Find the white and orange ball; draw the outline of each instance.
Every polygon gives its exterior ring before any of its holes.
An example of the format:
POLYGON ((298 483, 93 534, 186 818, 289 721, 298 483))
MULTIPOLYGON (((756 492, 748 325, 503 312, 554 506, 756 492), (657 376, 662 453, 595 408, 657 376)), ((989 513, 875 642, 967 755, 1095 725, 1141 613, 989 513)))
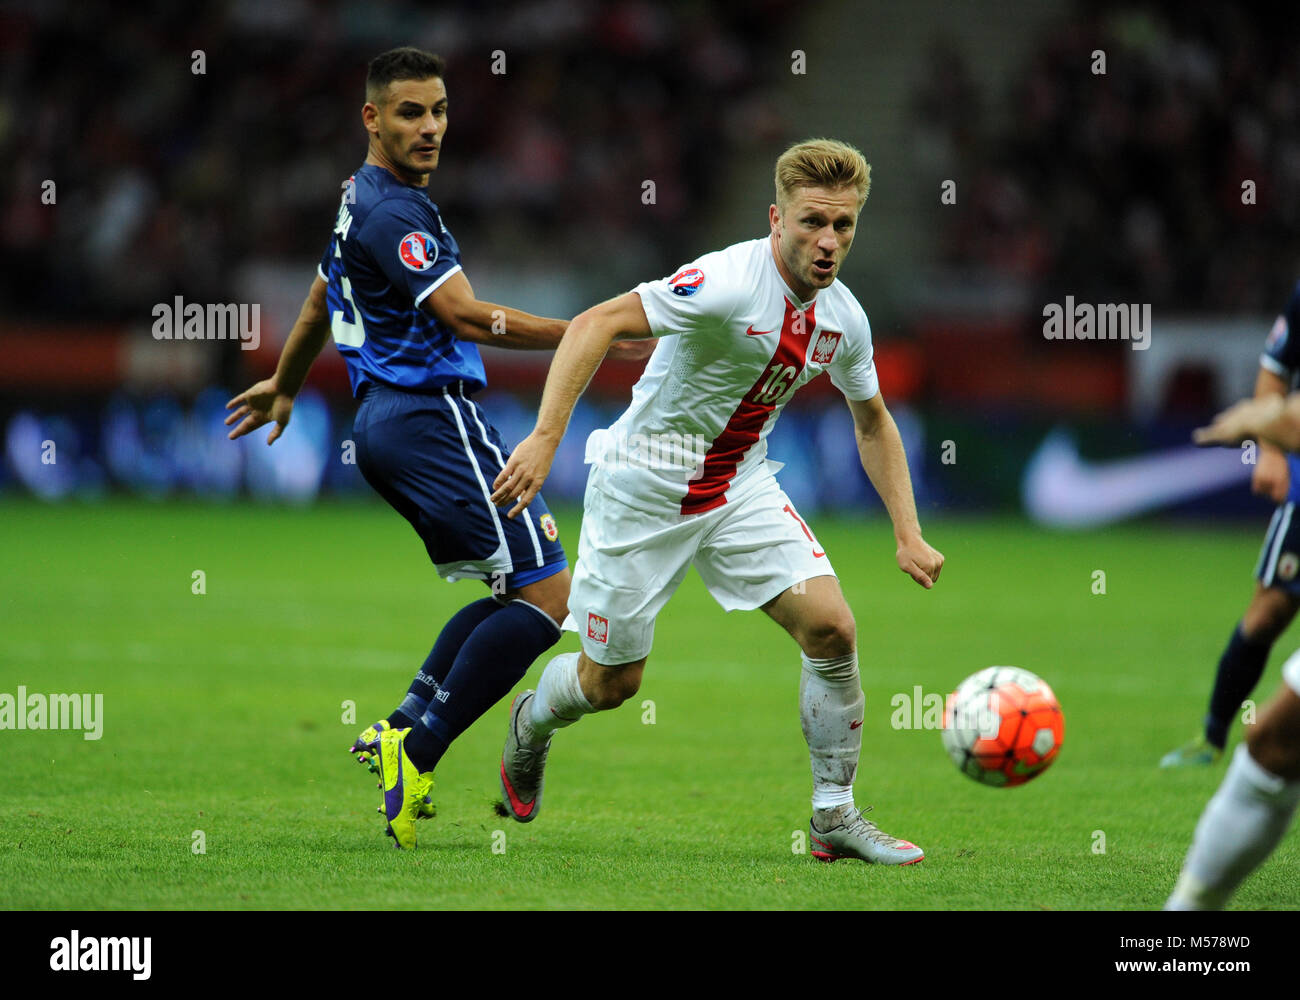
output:
POLYGON ((1007 666, 991 666, 965 679, 949 697, 945 705, 942 736, 945 749, 960 771, 976 781, 998 787, 1014 787, 1037 777, 1056 759, 1064 738, 1064 717, 1050 685, 1028 670, 1007 666))

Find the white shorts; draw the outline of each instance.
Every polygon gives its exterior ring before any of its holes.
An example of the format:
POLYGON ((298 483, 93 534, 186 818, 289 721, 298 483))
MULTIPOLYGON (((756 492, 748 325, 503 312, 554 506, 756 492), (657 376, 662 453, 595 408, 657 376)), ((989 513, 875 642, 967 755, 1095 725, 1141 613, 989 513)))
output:
POLYGON ((1291 655, 1284 664, 1282 671, 1283 681, 1300 697, 1300 651, 1291 655))
POLYGON ((646 658, 652 648, 655 619, 694 564, 710 593, 726 611, 757 609, 801 581, 834 573, 828 557, 775 479, 769 475, 741 498, 701 514, 683 515, 674 509, 654 514, 629 506, 588 483, 578 551, 565 628, 578 631, 585 654, 596 662, 612 666, 646 658))

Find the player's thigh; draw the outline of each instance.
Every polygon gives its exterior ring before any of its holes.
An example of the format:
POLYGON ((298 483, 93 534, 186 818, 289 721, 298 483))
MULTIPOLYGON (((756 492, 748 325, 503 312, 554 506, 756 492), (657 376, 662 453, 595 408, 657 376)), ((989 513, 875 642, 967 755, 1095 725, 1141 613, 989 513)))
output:
POLYGON ((1247 729, 1246 738, 1251 756, 1261 767, 1289 781, 1300 780, 1300 654, 1294 654, 1283 669, 1284 683, 1261 712, 1257 724, 1247 729))
POLYGON ((584 498, 584 513, 568 607, 587 658, 609 667, 643 660, 652 648, 655 619, 686 575, 698 545, 699 526, 675 512, 653 514, 635 509, 589 485, 584 498))
POLYGON ((718 521, 708 532, 694 563, 711 594, 728 611, 762 608, 782 625, 810 656, 840 655, 827 649, 850 651, 854 644, 854 622, 826 553, 787 495, 773 482, 750 493, 732 508, 722 507, 718 521))
POLYGON ((1300 585, 1279 580, 1274 585, 1266 586, 1261 582, 1257 582, 1255 591, 1242 620, 1242 628, 1247 637, 1254 641, 1273 641, 1287 629, 1300 608, 1300 585))

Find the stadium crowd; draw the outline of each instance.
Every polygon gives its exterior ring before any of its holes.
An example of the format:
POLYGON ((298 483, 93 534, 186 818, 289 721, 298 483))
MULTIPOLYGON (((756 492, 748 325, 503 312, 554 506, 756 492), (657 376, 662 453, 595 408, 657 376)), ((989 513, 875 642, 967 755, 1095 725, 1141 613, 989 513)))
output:
POLYGON ((1209 0, 1085 3, 1037 39, 1027 63, 1017 71, 1004 108, 993 106, 956 46, 937 39, 913 97, 920 165, 931 176, 970 179, 940 239, 942 262, 952 269, 1027 280, 1050 301, 1068 293, 1096 301, 1146 302, 1161 310, 1274 312, 1295 280, 1300 249, 1300 20, 1209 0))
POLYGON ((785 137, 761 64, 791 12, 780 2, 657 4, 637 0, 423 5, 409 0, 248 0, 196 5, 159 2, 67 4, 41 1, 0 8, 0 156, 11 170, 0 200, 0 294, 13 316, 109 321, 134 317, 178 293, 193 301, 227 301, 234 270, 250 258, 315 259, 324 248, 340 185, 365 155, 359 114, 367 60, 396 43, 436 48, 449 60, 450 147, 438 172, 436 193, 466 251, 507 268, 535 263, 552 246, 579 247, 590 262, 624 283, 642 277, 643 260, 681 259, 697 244, 698 207, 719 184, 718 151, 785 137), (645 180, 655 181, 652 204, 646 195, 645 180))

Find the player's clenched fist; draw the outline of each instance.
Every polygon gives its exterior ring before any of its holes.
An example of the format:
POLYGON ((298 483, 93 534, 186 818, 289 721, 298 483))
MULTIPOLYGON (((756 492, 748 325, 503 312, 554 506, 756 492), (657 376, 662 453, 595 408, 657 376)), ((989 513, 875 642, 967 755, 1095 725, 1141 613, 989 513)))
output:
POLYGON ((900 542, 896 555, 897 560, 901 570, 907 573, 918 583, 927 589, 931 588, 937 580, 945 560, 943 555, 919 537, 900 542))
POLYGON ((493 482, 494 492, 490 499, 493 504, 499 506, 512 501, 518 501, 506 516, 512 519, 530 504, 543 485, 555 456, 556 444, 534 431, 515 448, 506 464, 493 482))

